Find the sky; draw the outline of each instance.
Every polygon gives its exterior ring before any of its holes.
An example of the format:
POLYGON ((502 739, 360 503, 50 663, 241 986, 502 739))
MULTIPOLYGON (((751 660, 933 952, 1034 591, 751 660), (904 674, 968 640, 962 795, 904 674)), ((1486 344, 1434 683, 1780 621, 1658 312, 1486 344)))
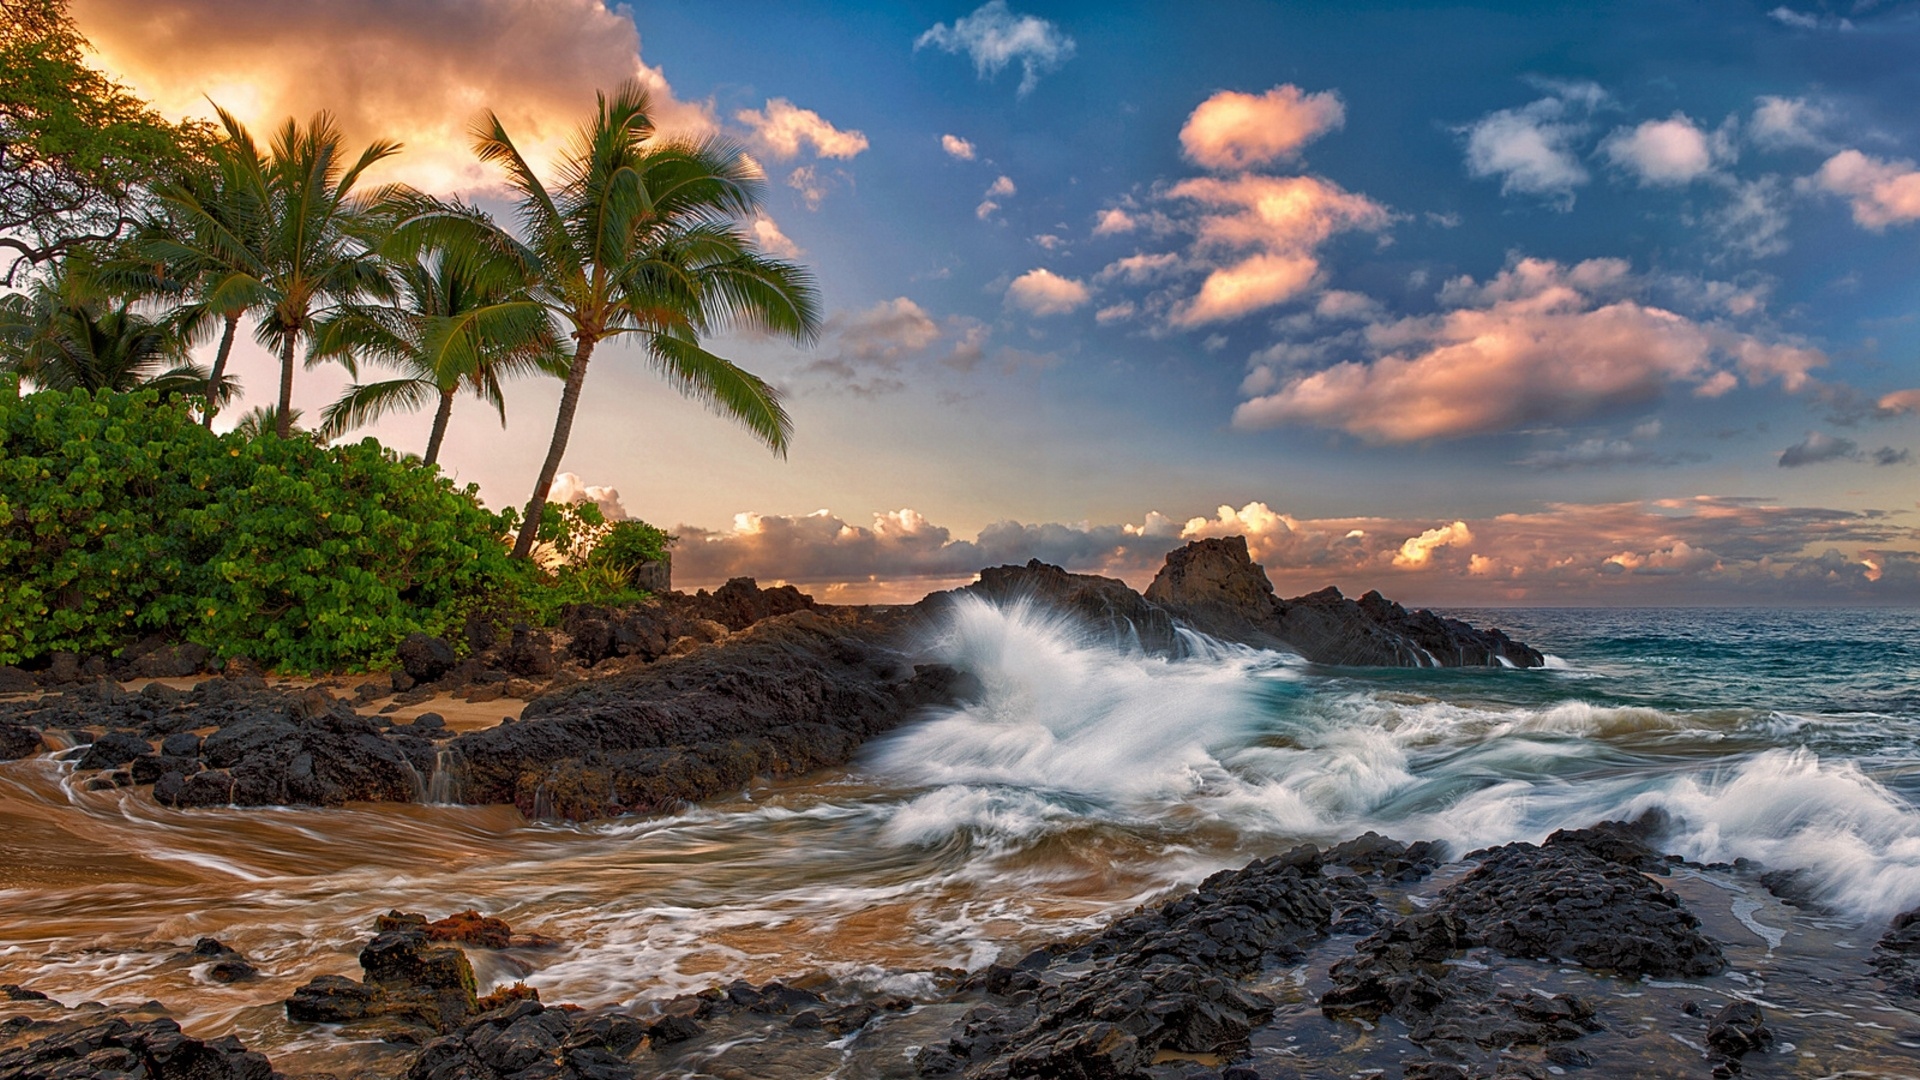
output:
MULTIPOLYGON (((407 145, 383 175, 506 212, 499 176, 471 156, 466 127, 485 106, 541 161, 591 112, 594 90, 642 78, 664 136, 733 139, 766 171, 760 244, 816 274, 827 319, 812 348, 736 333, 711 346, 784 390, 797 430, 786 460, 660 383, 630 346, 597 352, 565 462, 562 492, 671 528, 677 587, 748 575, 845 602, 906 600, 969 580, 979 567, 1034 558, 1145 585, 1170 549, 1199 536, 1244 535, 1284 596, 1332 585, 1429 605, 1920 604, 1920 3, 1517 3, 1512 5, 901 3, 883 5, 482 0, 72 0, 103 66, 171 115, 205 115, 217 100, 258 130, 327 107, 357 143, 393 136, 407 145)), ((510 389, 506 428, 476 399, 457 405, 442 463, 496 507, 524 502, 546 446, 559 384, 525 382, 510 389)), ((302 372, 295 404, 315 413, 346 383, 337 369, 302 372)), ((403 450, 425 443, 426 415, 386 419, 368 432, 403 450)), ((236 364, 253 400, 272 395, 272 363, 251 345, 236 364)))

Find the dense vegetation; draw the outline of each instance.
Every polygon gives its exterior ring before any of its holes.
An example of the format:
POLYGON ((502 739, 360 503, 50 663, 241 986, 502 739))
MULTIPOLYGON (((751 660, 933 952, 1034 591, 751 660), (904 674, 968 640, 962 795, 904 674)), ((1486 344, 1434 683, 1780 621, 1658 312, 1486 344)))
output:
POLYGON ((757 213, 763 177, 737 146, 658 137, 639 83, 605 94, 546 183, 490 111, 474 129, 476 155, 502 168, 516 201, 517 233, 471 206, 366 178, 399 145, 376 139, 354 154, 329 114, 278 124, 264 146, 224 109, 217 124, 170 122, 83 61, 88 48, 59 0, 2 0, 0 14, 0 237, 0 287, 0 398, 0 663, 32 662, 55 650, 108 654, 150 631, 281 666, 309 670, 384 662, 407 632, 447 632, 472 609, 549 621, 566 602, 636 600, 635 566, 664 557, 668 536, 641 522, 604 522, 592 505, 548 506, 596 345, 631 340, 626 354, 783 454, 792 428, 775 389, 700 344, 713 333, 739 327, 808 341, 819 326, 816 293, 805 269, 764 255, 742 224, 757 213), (456 396, 471 392, 505 415, 503 380, 542 375, 566 380, 548 449, 525 512, 494 514, 435 468, 456 396), (242 328, 279 360, 279 385, 226 435, 213 433, 215 415, 243 392, 225 370, 242 328), (423 460, 365 441, 330 447, 326 442, 387 412, 432 407, 436 416, 423 460), (306 364, 342 363, 355 381, 311 433, 299 429, 292 389, 303 351, 306 364), (397 370, 397 378, 361 378, 367 364, 397 370))

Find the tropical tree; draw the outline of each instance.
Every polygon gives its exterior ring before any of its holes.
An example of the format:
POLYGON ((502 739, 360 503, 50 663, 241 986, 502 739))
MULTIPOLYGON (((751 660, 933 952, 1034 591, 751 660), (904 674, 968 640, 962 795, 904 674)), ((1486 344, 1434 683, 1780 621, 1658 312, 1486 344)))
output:
POLYGON ((301 340, 308 339, 329 305, 391 294, 391 286, 371 245, 373 209, 395 193, 391 188, 355 193, 367 168, 399 151, 399 144, 381 139, 371 144, 349 164, 344 155, 342 135, 330 113, 317 112, 304 129, 291 117, 275 132, 268 155, 258 153, 245 126, 224 110, 218 112, 227 137, 218 186, 224 199, 213 203, 184 184, 162 193, 175 233, 167 240, 149 238, 142 250, 172 265, 202 268, 213 280, 208 309, 223 316, 237 309, 262 311, 255 338, 279 355, 280 381, 275 415, 281 437, 290 435, 295 355, 301 340))
POLYGON ((569 329, 574 346, 552 438, 517 537, 513 555, 524 558, 531 552, 549 490, 564 455, 589 363, 602 340, 633 334, 645 362, 682 393, 741 423, 777 454, 785 455, 792 425, 776 391, 757 377, 700 347, 701 337, 738 326, 809 342, 819 329, 818 301, 810 275, 799 266, 765 256, 738 224, 758 207, 763 177, 739 147, 715 139, 690 142, 654 138, 647 91, 631 80, 610 96, 600 93, 596 115, 580 129, 561 161, 551 190, 539 179, 493 112, 485 113, 475 131, 475 150, 483 161, 504 166, 531 261, 532 296, 569 329))
MULTIPOLYGON (((49 273, 37 277, 27 291, 0 296, 0 371, 24 377, 43 389, 128 391, 153 388, 165 394, 207 394, 208 372, 190 362, 190 340, 175 320, 153 318, 140 311, 132 298, 114 295, 102 285, 94 259, 85 249, 74 250, 49 273)), ((229 396, 232 386, 223 381, 212 388, 215 397, 229 396)))
MULTIPOLYGON (((262 281, 272 258, 268 228, 273 195, 268 163, 242 125, 221 110, 227 137, 209 147, 205 164, 156 189, 158 206, 134 235, 119 271, 147 293, 170 296, 178 302, 182 327, 198 340, 217 326, 219 338, 208 386, 218 385, 224 377, 240 321, 247 313, 266 310, 276 297, 262 281)), ((210 428, 217 409, 210 407, 203 413, 202 423, 210 428)))
MULTIPOLYGON (((400 378, 352 385, 324 414, 320 434, 331 438, 392 411, 414 411, 434 402, 435 414, 423 462, 436 464, 457 392, 464 387, 495 407, 505 425, 504 379, 539 372, 563 379, 568 373, 570 353, 543 307, 528 292, 529 261, 524 250, 481 211, 456 204, 431 204, 407 216, 434 220, 466 218, 467 229, 437 228, 423 234, 401 228, 381 246, 399 288, 399 302, 389 305, 347 304, 317 326, 312 356, 339 359, 358 377, 358 362, 368 359, 399 370, 400 378)), ((411 209, 403 202, 395 212, 411 209)))
POLYGON ((64 0, 3 0, 0 4, 0 234, 0 284, 12 284, 22 267, 42 268, 79 247, 115 241, 137 221, 151 185, 170 177, 193 160, 211 135, 204 123, 171 124, 124 88, 86 64, 87 43, 66 14, 64 0))

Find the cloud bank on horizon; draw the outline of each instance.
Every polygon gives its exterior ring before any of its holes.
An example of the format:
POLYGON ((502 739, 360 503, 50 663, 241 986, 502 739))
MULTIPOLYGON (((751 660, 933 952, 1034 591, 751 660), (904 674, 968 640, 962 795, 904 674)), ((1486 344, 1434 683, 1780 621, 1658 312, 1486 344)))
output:
MULTIPOLYGON (((409 144, 390 177, 486 200, 496 182, 467 152, 467 122, 487 104, 541 157, 561 144, 600 88, 634 77, 650 86, 664 133, 737 141, 767 173, 766 209, 747 225, 766 250, 816 267, 830 311, 818 347, 799 353, 746 337, 718 344, 789 391, 800 439, 784 467, 647 401, 663 391, 610 356, 566 466, 644 517, 680 525, 679 581, 710 584, 737 573, 888 599, 1031 556, 1141 582, 1182 539, 1244 531, 1283 588, 1380 588, 1435 602, 1917 602, 1913 435, 1920 408, 1920 131, 1920 4, 1762 10, 1723 0, 1698 20, 1651 2, 1617 9, 1571 36, 1572 8, 1519 23, 1499 11, 1214 10, 1118 13, 996 0, 917 14, 847 5, 721 25, 679 0, 635 12, 600 1, 422 0, 421 4, 73 0, 105 64, 170 112, 203 114, 210 95, 258 126, 328 106, 356 139, 388 134, 409 144), (799 508, 821 506, 874 509, 872 522, 799 508)), ((494 500, 515 503, 542 445, 540 387, 519 388, 508 432, 456 428, 449 451, 494 500)))

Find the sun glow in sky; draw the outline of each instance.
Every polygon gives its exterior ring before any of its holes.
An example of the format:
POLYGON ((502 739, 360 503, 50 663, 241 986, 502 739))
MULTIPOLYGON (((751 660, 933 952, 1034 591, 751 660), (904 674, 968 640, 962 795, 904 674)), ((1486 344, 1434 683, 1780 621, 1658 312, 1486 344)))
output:
MULTIPOLYGON (((387 135, 407 144, 387 175, 506 210, 464 133, 476 110, 489 105, 536 155, 558 148, 603 86, 644 78, 664 129, 740 141, 769 177, 760 243, 817 271, 829 320, 815 349, 737 337, 715 347, 787 390, 798 434, 787 462, 672 394, 621 348, 596 357, 565 468, 626 512, 675 528, 677 585, 711 584, 735 573, 797 583, 833 600, 912 598, 994 563, 1039 558, 1142 583, 1184 538, 1244 533, 1285 595, 1333 584, 1423 603, 1920 603, 1920 115, 1920 4, 1525 4, 1432 9, 1347 4, 1070 5, 1066 4, 728 5, 501 0, 75 0, 73 12, 108 68, 170 113, 207 115, 212 97, 256 128, 329 107, 357 142, 387 135)), ((513 386, 506 430, 476 401, 458 406, 443 461, 495 505, 522 502, 546 444, 558 384, 513 386)), ((314 413, 340 390, 341 372, 304 372, 295 403, 314 413)), ((402 449, 423 444, 427 416, 386 420, 373 433, 402 449)), ((256 349, 238 367, 256 399, 273 387, 271 361, 256 349)))

